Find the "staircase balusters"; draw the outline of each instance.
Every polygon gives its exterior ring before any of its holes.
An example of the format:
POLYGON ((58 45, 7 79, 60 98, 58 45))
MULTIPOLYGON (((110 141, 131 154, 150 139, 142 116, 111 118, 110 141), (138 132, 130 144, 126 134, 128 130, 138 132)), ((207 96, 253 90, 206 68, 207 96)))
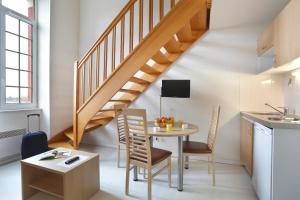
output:
POLYGON ((86 102, 85 101, 85 88, 86 76, 85 73, 86 75, 85 69, 86 71, 86 65, 84 64, 82 68, 82 103, 86 102))
POLYGON ((104 41, 104 75, 103 80, 105 81, 107 78, 107 63, 108 59, 107 61, 108 57, 107 59, 108 53, 108 36, 107 36, 104 41))
POLYGON ((92 83, 93 77, 92 79, 93 69, 93 53, 90 57, 89 70, 89 74, 88 78, 89 77, 88 87, 89 91, 88 89, 89 93, 89 96, 93 95, 92 94, 92 83))
POLYGON ((130 25, 129 23, 130 28, 129 39, 129 53, 131 53, 133 49, 133 40, 134 32, 133 34, 134 28, 134 7, 135 6, 131 7, 130 12, 130 23, 129 21, 130 25))
POLYGON ((164 0, 160 0, 159 10, 160 8, 159 13, 159 19, 162 19, 164 15, 164 0))
POLYGON ((112 39, 112 60, 111 67, 112 65, 111 70, 112 73, 115 69, 115 58, 116 54, 115 56, 116 42, 116 27, 113 28, 112 39))
MULTIPOLYGON (((74 85, 77 85, 77 89, 75 96, 78 95, 78 100, 76 105, 74 105, 74 111, 76 110, 74 117, 74 124, 75 122, 75 118, 92 97, 101 87, 115 70, 134 49, 144 38, 144 35, 150 34, 156 24, 154 24, 154 20, 159 18, 158 23, 163 18, 166 13, 165 1, 169 0, 159 0, 159 7, 154 9, 154 4, 153 0, 148 0, 149 4, 145 4, 143 0, 130 0, 117 17, 113 21, 102 35, 83 58, 76 66, 76 75, 74 71, 74 85), (148 16, 148 26, 149 30, 146 34, 144 31, 144 21, 148 16), (135 25, 136 27, 138 40, 137 45, 134 41, 135 31, 135 25), (135 12, 138 12, 138 20, 135 24, 135 12), (125 53, 125 43, 127 51, 127 43, 129 51, 125 53), (145 9, 149 9, 149 13, 144 13, 145 9), (129 15, 129 20, 127 21, 126 16, 129 15), (118 55, 119 62, 116 61, 118 55), (127 38, 127 34, 129 34, 129 38, 127 38), (121 49, 116 52, 118 48, 121 49), (118 45, 117 42, 119 38, 118 45)), ((170 10, 175 6, 177 1, 173 0, 170 0, 170 10)), ((78 132, 74 129, 74 133, 78 132)))
POLYGON ((175 6, 175 0, 170 0, 171 9, 172 8, 175 6))
POLYGON ((121 43, 120 47, 121 45, 120 50, 120 63, 122 63, 124 59, 124 44, 125 40, 124 42, 125 23, 125 17, 124 15, 121 21, 121 42, 119 43, 121 43))
POLYGON ((152 30, 153 28, 153 0, 149 0, 149 34, 152 30))
MULTIPOLYGON (((109 27, 89 51, 81 61, 78 66, 77 69, 82 71, 81 89, 78 89, 82 95, 81 107, 88 102, 86 102, 95 92, 95 90, 99 89, 111 74, 115 71, 118 64, 122 63, 127 56, 133 51, 135 46, 139 44, 134 45, 134 35, 135 37, 134 28, 135 24, 137 25, 138 35, 138 43, 144 39, 144 9, 145 7, 144 0, 131 0, 120 13, 109 27), (120 41, 118 46, 120 46, 119 55, 119 63, 116 63, 117 37, 117 26, 120 25, 120 41), (135 8, 139 9, 138 23, 135 23, 134 16, 135 8), (129 41, 125 36, 125 31, 129 30, 129 41), (125 41, 127 49, 127 43, 129 51, 125 53, 125 41), (93 62, 93 55, 96 60, 95 68, 93 62), (129 13, 129 18, 128 23, 125 16, 129 13), (99 50, 102 44, 103 48, 103 52, 99 50), (89 67, 88 74, 86 71, 85 67, 89 67), (103 57, 103 66, 100 62, 103 57), (111 54, 107 52, 111 49, 111 54), (103 82, 99 80, 103 77, 103 82), (136 2, 138 5, 135 7, 136 2), (111 40, 111 46, 109 45, 111 40), (124 28, 128 27, 127 30, 124 28), (110 59, 111 63, 108 62, 110 59)), ((149 10, 148 15, 149 19, 148 23, 149 29, 148 35, 152 31, 155 25, 154 22, 154 0, 148 0, 149 4, 147 6, 149 10)), ((165 0, 159 0, 159 11, 156 10, 155 13, 159 15, 160 20, 165 16, 165 0)), ((170 0, 170 7, 172 8, 176 5, 176 0, 170 0)))
POLYGON ((97 46, 96 53, 96 81, 95 79, 96 83, 96 88, 97 90, 99 86, 100 76, 100 46, 97 46))
POLYGON ((139 0, 139 41, 140 43, 143 39, 143 8, 144 10, 143 4, 143 0, 139 0))

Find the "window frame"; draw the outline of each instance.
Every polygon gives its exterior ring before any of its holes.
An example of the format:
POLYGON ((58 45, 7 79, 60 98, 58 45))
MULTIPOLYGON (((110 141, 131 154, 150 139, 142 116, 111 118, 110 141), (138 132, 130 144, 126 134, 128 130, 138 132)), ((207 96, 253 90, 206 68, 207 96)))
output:
MULTIPOLYGON (((13 110, 32 109, 37 108, 38 103, 37 92, 38 83, 37 68, 37 6, 38 1, 34 0, 34 19, 30 19, 23 15, 2 5, 2 0, 0 0, 0 110, 13 110), (31 88, 32 96, 32 103, 6 103, 6 83, 5 50, 6 43, 5 42, 5 16, 8 15, 22 21, 32 25, 32 64, 31 68, 32 72, 31 76, 32 82, 31 88)), ((21 95, 19 92, 19 96, 21 95)))

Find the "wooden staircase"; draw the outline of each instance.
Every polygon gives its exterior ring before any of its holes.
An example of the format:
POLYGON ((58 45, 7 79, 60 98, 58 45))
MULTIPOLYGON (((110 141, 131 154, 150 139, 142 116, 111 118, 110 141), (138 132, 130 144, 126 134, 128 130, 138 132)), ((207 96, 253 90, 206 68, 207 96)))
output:
POLYGON ((58 147, 77 148, 82 140, 84 134, 92 130, 105 125, 111 121, 114 117, 113 105, 118 104, 125 104, 130 105, 142 93, 163 73, 167 70, 169 66, 199 38, 208 30, 210 16, 211 0, 147 0, 147 4, 142 0, 130 0, 98 40, 94 44, 80 62, 75 62, 74 71, 74 91, 73 126, 69 127, 56 135, 49 140, 49 147, 54 148, 58 147), (153 8, 158 7, 158 11, 153 8))

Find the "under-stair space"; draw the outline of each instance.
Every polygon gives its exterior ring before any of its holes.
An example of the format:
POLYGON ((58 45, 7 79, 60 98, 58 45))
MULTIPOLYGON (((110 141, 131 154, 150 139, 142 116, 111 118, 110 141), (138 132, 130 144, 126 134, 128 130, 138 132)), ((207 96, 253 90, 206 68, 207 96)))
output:
POLYGON ((114 105, 119 104, 125 104, 128 106, 133 102, 175 62, 188 48, 208 30, 209 26, 209 16, 211 5, 211 0, 162 0, 158 1, 148 0, 147 6, 143 0, 131 0, 127 4, 102 35, 96 42, 80 62, 76 62, 74 68, 74 97, 73 126, 68 128, 52 137, 49 142, 49 147, 54 148, 60 146, 70 148, 77 148, 81 142, 84 135, 90 131, 105 125, 114 119, 114 105), (155 22, 155 14, 159 15, 159 20, 155 22), (158 7, 154 5, 159 2, 158 7))

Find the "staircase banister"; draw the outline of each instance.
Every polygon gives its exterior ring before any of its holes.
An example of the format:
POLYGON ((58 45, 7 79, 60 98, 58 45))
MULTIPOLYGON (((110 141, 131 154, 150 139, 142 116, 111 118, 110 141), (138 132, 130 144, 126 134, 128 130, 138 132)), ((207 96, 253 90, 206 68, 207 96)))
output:
POLYGON ((138 0, 130 0, 123 8, 118 15, 114 19, 110 24, 108 27, 98 39, 92 46, 90 49, 80 61, 78 65, 78 69, 80 69, 92 53, 96 50, 97 46, 103 42, 103 41, 109 34, 113 29, 126 14, 135 3, 138 0))
POLYGON ((172 12, 170 12, 165 16, 162 19, 154 28, 152 32, 145 37, 142 42, 138 44, 135 48, 125 59, 121 64, 122 66, 117 68, 111 75, 109 78, 110 80, 105 82, 105 84, 98 88, 92 96, 79 109, 77 113, 78 115, 78 141, 81 141, 84 133, 85 128, 89 120, 99 112, 98 108, 102 108, 128 81, 130 77, 134 76, 139 69, 143 65, 161 49, 162 45, 166 44, 176 33, 200 11, 201 11, 201 2, 205 1, 207 0, 182 0, 177 3, 172 12))
MULTIPOLYGON (((98 88, 95 91, 91 96, 89 96, 87 100, 81 105, 79 107, 77 110, 77 114, 79 114, 85 107, 97 94, 97 92, 101 90, 113 77, 120 69, 121 68, 118 68, 114 71, 113 71, 107 79, 103 81, 102 85, 98 88)), ((167 18, 170 13, 167 13, 158 23, 155 27, 153 27, 152 31, 155 31, 160 28, 161 22, 162 24, 166 17, 167 18)), ((126 58, 119 64, 121 65, 132 56, 132 54, 138 50, 141 43, 139 43, 135 48, 131 54, 126 58)), ((175 9, 180 6, 179 2, 181 2, 185 0, 181 0, 171 9, 175 9)), ((149 36, 150 38, 150 34, 148 33, 143 40, 146 40, 149 36)), ((136 1, 138 0, 134 0, 136 1)))

